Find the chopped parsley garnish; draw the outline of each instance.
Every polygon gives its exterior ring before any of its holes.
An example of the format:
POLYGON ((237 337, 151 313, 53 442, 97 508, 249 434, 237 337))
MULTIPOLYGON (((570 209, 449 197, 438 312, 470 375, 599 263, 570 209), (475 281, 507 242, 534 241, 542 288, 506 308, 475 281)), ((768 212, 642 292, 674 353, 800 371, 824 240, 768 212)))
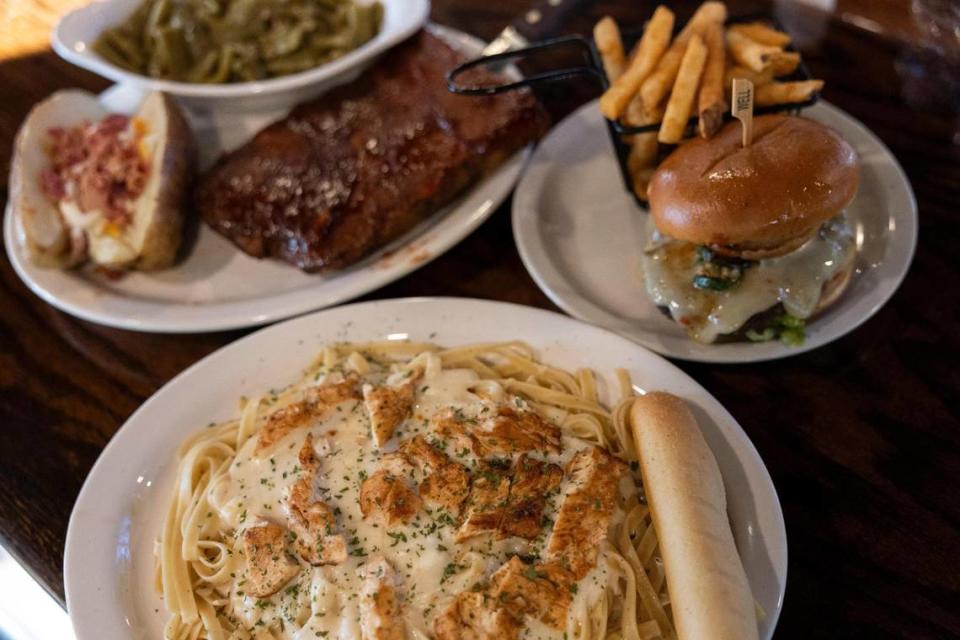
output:
POLYGON ((460 571, 465 567, 451 562, 447 564, 444 568, 440 583, 443 584, 447 580, 460 571))

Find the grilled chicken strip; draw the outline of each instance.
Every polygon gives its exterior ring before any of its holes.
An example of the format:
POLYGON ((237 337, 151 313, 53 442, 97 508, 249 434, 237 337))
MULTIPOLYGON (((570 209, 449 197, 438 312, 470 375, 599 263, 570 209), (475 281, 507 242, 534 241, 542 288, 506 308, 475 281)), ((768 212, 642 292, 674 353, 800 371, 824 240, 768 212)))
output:
POLYGON ((567 465, 569 481, 544 557, 547 562, 555 562, 571 572, 576 580, 581 579, 595 566, 600 542, 605 539, 611 518, 617 505, 619 479, 626 470, 626 464, 597 446, 578 452, 567 465))
POLYGON ((513 464, 510 491, 503 517, 497 529, 499 539, 515 536, 530 540, 539 535, 542 525, 541 519, 547 496, 559 486, 563 477, 563 471, 559 466, 534 459, 524 454, 513 464))
POLYGON ((561 453, 561 430, 532 411, 518 411, 511 407, 499 407, 495 415, 472 431, 479 445, 477 455, 483 457, 498 456, 535 451, 543 453, 561 453))
POLYGON ((296 536, 294 543, 298 554, 306 561, 313 565, 336 564, 346 561, 347 555, 346 543, 343 536, 334 533, 337 525, 335 515, 329 506, 317 497, 316 478, 319 468, 319 461, 315 452, 312 434, 308 434, 299 453, 299 462, 304 471, 299 480, 291 486, 287 496, 290 529, 296 536))
POLYGON ((271 522, 265 522, 245 528, 242 535, 242 545, 245 556, 247 570, 245 591, 258 598, 267 597, 277 592, 299 572, 299 565, 286 553, 285 542, 288 533, 282 526, 271 522))
POLYGON ((368 384, 363 386, 363 395, 365 406, 370 416, 372 437, 377 448, 382 448, 393 435, 395 430, 410 414, 415 398, 416 384, 423 372, 416 371, 411 373, 408 379, 398 384, 373 386, 368 384))
POLYGON ((556 629, 561 629, 565 627, 568 612, 572 598, 572 586, 575 582, 571 574, 556 563, 544 564, 533 566, 526 565, 515 555, 491 577, 490 596, 514 616, 521 619, 526 615, 539 619, 545 624, 556 629))
POLYGON ((434 620, 434 634, 437 640, 517 640, 523 627, 523 622, 498 604, 488 593, 467 591, 457 595, 453 602, 434 620))
POLYGON ((417 435, 403 443, 400 450, 415 467, 422 478, 418 486, 419 494, 429 507, 441 507, 455 517, 459 517, 462 506, 470 492, 470 477, 465 467, 453 461, 436 447, 430 444, 421 436, 417 435))
POLYGON ((399 452, 385 455, 381 461, 380 468, 361 484, 359 501, 363 517, 390 527, 402 522, 406 522, 413 518, 422 506, 422 501, 416 490, 415 469, 403 454, 399 452))
POLYGON ((356 377, 349 376, 340 382, 329 382, 308 389, 301 400, 284 407, 269 415, 264 425, 260 428, 254 453, 258 455, 295 430, 305 427, 320 419, 332 408, 343 402, 361 399, 356 377))
POLYGON ((533 617, 556 629, 564 628, 572 597, 572 576, 557 564, 527 566, 515 555, 491 576, 488 583, 482 583, 475 588, 458 594, 453 601, 434 621, 434 630, 437 640, 518 640, 526 616, 533 617))
POLYGON ((362 580, 359 605, 360 611, 361 636, 362 640, 404 640, 405 632, 400 599, 398 594, 399 576, 384 557, 378 555, 357 569, 357 574, 362 580))
POLYGON ((519 411, 511 407, 501 406, 488 418, 480 420, 464 419, 452 411, 439 414, 431 422, 430 427, 433 434, 455 451, 468 450, 478 458, 511 457, 517 454, 533 452, 546 453, 561 453, 562 445, 560 429, 532 411, 519 411))
POLYGON ((477 535, 498 530, 505 514, 509 496, 511 476, 511 469, 507 462, 494 460, 481 462, 474 471, 473 480, 470 495, 467 501, 467 513, 463 523, 456 534, 455 541, 459 543, 477 535))

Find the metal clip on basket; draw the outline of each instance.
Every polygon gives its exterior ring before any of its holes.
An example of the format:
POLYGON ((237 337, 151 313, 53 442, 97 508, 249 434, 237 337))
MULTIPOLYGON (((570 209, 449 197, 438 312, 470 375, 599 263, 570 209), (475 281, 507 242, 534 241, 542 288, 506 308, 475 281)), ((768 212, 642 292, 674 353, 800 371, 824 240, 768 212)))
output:
MULTIPOLYGON (((593 40, 579 35, 559 37, 535 43, 527 47, 474 59, 456 67, 447 74, 446 81, 449 91, 463 95, 493 95, 522 88, 580 77, 588 77, 596 81, 602 91, 606 90, 610 83, 604 71, 601 57, 593 40), (532 60, 537 53, 567 49, 582 52, 585 61, 582 65, 559 68, 499 84, 487 85, 465 85, 458 82, 459 77, 473 68, 485 66, 496 68, 523 60, 532 60)), ((619 120, 605 119, 618 162, 625 189, 633 196, 639 206, 646 209, 646 203, 635 195, 633 181, 628 166, 630 147, 625 138, 631 135, 659 130, 660 122, 639 126, 631 126, 619 120)), ((820 96, 816 92, 807 101, 758 107, 753 110, 756 115, 779 112, 799 113, 803 109, 816 103, 820 96)), ((752 15, 729 19, 727 24, 763 20, 782 30, 782 26, 768 16, 752 15)), ((797 69, 783 80, 793 81, 808 80, 812 77, 802 60, 797 69)), ((627 30, 622 33, 625 49, 629 51, 643 33, 637 30, 627 30)), ((688 132, 695 136, 697 118, 696 114, 688 120, 688 132)), ((729 112, 724 115, 725 121, 732 120, 729 112)), ((794 47, 788 46, 785 50, 794 51, 794 47)))

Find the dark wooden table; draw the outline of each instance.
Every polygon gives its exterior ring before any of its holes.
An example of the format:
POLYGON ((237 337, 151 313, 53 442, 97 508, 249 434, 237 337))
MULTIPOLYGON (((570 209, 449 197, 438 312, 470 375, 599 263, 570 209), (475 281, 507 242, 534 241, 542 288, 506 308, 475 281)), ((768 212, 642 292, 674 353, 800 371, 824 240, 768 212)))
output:
MULTIPOLYGON (((781 638, 960 638, 960 262, 960 64, 913 20, 909 1, 840 0, 829 16, 786 2, 775 3, 779 16, 793 30, 815 75, 827 79, 826 98, 865 122, 895 153, 912 181, 920 207, 920 241, 911 273, 890 303, 862 327, 833 344, 787 360, 741 366, 678 363, 729 408, 757 446, 772 475, 786 514, 790 556, 787 596, 777 635, 781 638)), ((0 271, 0 541, 62 603, 62 553, 69 514, 84 477, 110 437, 142 401, 178 372, 243 332, 179 336, 147 335, 103 328, 59 313, 29 292, 3 257, 0 271)), ((512 241, 508 203, 472 236, 425 268, 368 296, 451 295, 499 299, 552 309, 523 268, 512 241)), ((58 88, 77 87, 100 91, 107 84, 42 52, 0 61, 0 172, 7 173, 13 133, 32 104, 58 88)), ((435 0, 434 19, 488 38, 529 5, 525 1, 435 0)), ((639 23, 651 4, 623 0, 596 4, 563 22, 556 32, 585 32, 604 12, 639 23)), ((557 117, 593 94, 590 86, 545 95, 557 117)), ((771 9, 766 2, 730 2, 733 12, 771 9)), ((692 3, 673 3, 682 17, 690 13, 692 3)))

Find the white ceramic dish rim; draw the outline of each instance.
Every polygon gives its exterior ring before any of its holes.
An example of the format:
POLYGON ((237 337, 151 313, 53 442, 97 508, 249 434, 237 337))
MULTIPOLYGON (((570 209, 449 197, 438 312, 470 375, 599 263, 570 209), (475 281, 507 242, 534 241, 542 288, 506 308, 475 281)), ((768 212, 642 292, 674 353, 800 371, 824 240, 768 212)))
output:
MULTIPOLYGON (((8 258, 17 274, 32 292, 50 305, 75 317, 104 326, 142 332, 174 334, 223 331, 259 326, 341 303, 368 293, 402 278, 438 258, 468 236, 490 217, 507 196, 530 156, 530 150, 525 150, 517 157, 501 167, 498 171, 516 171, 516 176, 509 181, 511 186, 499 193, 491 194, 484 206, 471 212, 459 212, 455 201, 453 209, 438 212, 436 220, 425 221, 424 228, 419 227, 362 261, 357 268, 368 270, 368 276, 364 282, 345 287, 337 286, 325 293, 318 288, 303 287, 273 295, 207 304, 175 303, 124 297, 112 292, 104 294, 112 299, 112 311, 105 312, 61 296, 38 283, 32 276, 16 240, 16 231, 11 208, 8 203, 4 217, 4 241, 8 258), (377 260, 429 234, 429 242, 417 245, 427 258, 419 261, 407 260, 387 261, 389 266, 377 267, 377 260), (454 224, 451 217, 465 218, 454 224)), ((335 283, 336 272, 330 275, 335 283)))
MULTIPOLYGON (((117 640, 128 637, 129 628, 104 629, 105 622, 116 614, 107 603, 120 589, 117 564, 121 559, 115 534, 130 536, 132 505, 109 500, 110 487, 133 483, 139 470, 116 465, 124 451, 143 449, 139 432, 149 428, 153 414, 162 413, 166 397, 182 387, 192 388, 199 381, 214 379, 217 371, 258 344, 304 343, 304 335, 329 341, 339 322, 362 316, 367 312, 393 318, 392 323, 417 322, 401 318, 404 312, 416 314, 418 305, 437 306, 428 313, 418 312, 436 322, 442 321, 444 313, 457 313, 472 320, 484 313, 502 318, 516 314, 537 317, 536 327, 547 324, 568 325, 570 334, 577 331, 593 334, 593 341, 604 341, 634 355, 636 368, 642 368, 663 384, 652 383, 695 400, 716 427, 709 431, 728 446, 739 471, 749 471, 759 493, 754 497, 769 507, 765 518, 774 530, 762 530, 777 587, 776 606, 766 611, 768 624, 764 640, 772 637, 782 608, 787 576, 787 543, 782 510, 771 478, 756 449, 733 417, 708 391, 667 360, 617 334, 550 311, 508 303, 460 298, 406 298, 356 303, 328 309, 264 328, 213 352, 175 377, 149 398, 127 420, 103 450, 85 480, 71 514, 65 545, 64 578, 67 604, 78 640, 117 640), (110 529, 98 537, 84 536, 85 529, 98 524, 101 531, 108 520, 110 529), (103 518, 105 508, 111 510, 110 518, 103 518), (123 474, 122 483, 112 476, 123 474), (97 545, 106 537, 110 542, 97 545)), ((417 328, 389 325, 412 333, 412 339, 433 339, 435 334, 425 335, 433 329, 440 333, 437 342, 444 342, 443 328, 423 325, 417 328)), ((514 337, 531 340, 540 352, 562 341, 539 344, 528 336, 518 335, 514 337)), ((338 333, 336 339, 371 340, 384 335, 342 336, 338 333)), ((483 324, 478 322, 477 341, 485 339, 483 324)), ((185 436, 197 426, 187 425, 177 436, 185 436)), ((160 474, 171 473, 168 460, 160 474)))
MULTIPOLYGON (((707 345, 702 349, 684 352, 669 349, 654 339, 647 339, 638 331, 628 331, 619 326, 617 318, 593 303, 567 284, 563 275, 549 257, 544 238, 536 230, 537 199, 549 172, 548 164, 538 165, 536 151, 515 190, 512 213, 512 227, 518 250, 525 268, 541 290, 557 305, 572 316, 618 333, 664 356, 687 361, 722 363, 726 364, 769 361, 802 354, 830 343, 850 333, 875 315, 897 291, 907 274, 914 257, 918 240, 918 213, 915 195, 904 170, 887 146, 857 118, 822 99, 815 105, 839 117, 882 150, 905 189, 910 211, 905 212, 911 222, 908 234, 897 232, 892 240, 904 257, 891 283, 875 294, 868 309, 854 321, 795 347, 790 347, 776 343, 734 343, 741 348, 728 350, 707 345)), ((567 118, 573 118, 582 111, 597 108, 594 101, 581 107, 567 118)), ((616 179, 617 188, 621 188, 622 182, 618 175, 616 179)), ((552 133, 563 126, 562 122, 553 127, 552 133)), ((540 149, 549 139, 549 135, 541 142, 540 149)), ((638 295, 647 295, 638 288, 638 295)))
MULTIPOLYGON (((207 304, 183 303, 127 297, 109 290, 102 294, 112 305, 107 310, 85 301, 84 297, 64 296, 61 288, 47 287, 30 273, 37 270, 21 252, 10 202, 5 210, 3 232, 7 255, 17 274, 29 289, 50 305, 78 318, 106 326, 135 331, 163 333, 191 333, 229 330, 266 324, 344 302, 396 281, 439 257, 472 233, 506 200, 531 155, 532 146, 518 152, 492 174, 469 189, 456 200, 431 216, 408 233, 343 271, 317 275, 318 284, 269 295, 207 304), (418 253, 427 257, 419 260, 386 260, 385 265, 377 264, 380 259, 416 242, 418 253), (362 281, 338 282, 339 275, 354 276, 354 270, 364 270, 367 274, 362 281), (483 205, 466 210, 464 201, 475 194, 483 194, 483 205)), ((464 32, 443 25, 431 24, 428 29, 445 39, 456 41, 469 47, 468 55, 480 52, 484 42, 464 32)), ((77 286, 94 286, 83 281, 77 286)))
POLYGON ((265 80, 218 85, 180 82, 153 78, 128 71, 95 55, 88 41, 67 41, 63 32, 69 23, 86 19, 97 12, 102 12, 108 4, 127 4, 131 12, 141 0, 97 0, 72 11, 60 19, 51 34, 52 47, 59 56, 72 63, 118 83, 131 83, 148 90, 164 91, 173 95, 196 98, 236 98, 289 91, 330 80, 346 73, 409 37, 426 23, 430 10, 430 0, 404 0, 411 5, 403 14, 405 19, 389 32, 382 29, 373 39, 339 58, 309 70, 265 80))

